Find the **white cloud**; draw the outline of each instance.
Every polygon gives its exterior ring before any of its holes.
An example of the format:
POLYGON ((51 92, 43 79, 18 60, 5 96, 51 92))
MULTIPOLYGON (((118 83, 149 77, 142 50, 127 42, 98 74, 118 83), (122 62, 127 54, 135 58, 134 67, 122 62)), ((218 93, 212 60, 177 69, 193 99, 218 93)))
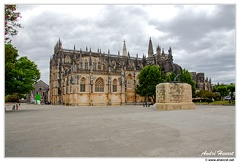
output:
POLYGON ((96 52, 99 47, 103 51, 107 52, 109 48, 111 53, 116 54, 119 50, 122 54, 123 40, 126 39, 127 49, 132 56, 136 56, 136 52, 140 58, 144 52, 146 56, 148 45, 149 37, 151 37, 155 51, 158 44, 167 52, 170 45, 173 51, 174 62, 191 71, 204 72, 214 82, 222 81, 227 83, 235 81, 235 57, 236 53, 235 30, 235 5, 33 5, 19 5, 19 10, 22 14, 22 19, 19 21, 24 28, 19 30, 18 36, 13 37, 13 43, 17 48, 21 56, 25 55, 37 63, 42 73, 42 80, 48 83, 49 70, 49 60, 53 52, 53 48, 58 39, 61 38, 64 48, 73 49, 74 44, 77 50, 81 48, 84 50, 87 47, 96 52), (226 70, 229 75, 217 76, 225 73, 226 70))
POLYGON ((179 12, 179 8, 173 5, 143 5, 143 10, 145 10, 148 14, 149 18, 154 19, 165 22, 165 21, 169 21, 175 17, 178 13, 179 12))

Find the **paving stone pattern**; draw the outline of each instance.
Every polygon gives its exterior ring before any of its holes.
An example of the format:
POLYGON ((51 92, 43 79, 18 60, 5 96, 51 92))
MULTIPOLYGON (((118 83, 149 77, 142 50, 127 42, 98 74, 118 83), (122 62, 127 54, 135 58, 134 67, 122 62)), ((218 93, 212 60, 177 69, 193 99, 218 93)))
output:
POLYGON ((139 105, 119 106, 113 107, 109 106, 101 107, 93 106, 79 107, 44 105, 33 105, 21 104, 18 111, 5 110, 5 157, 202 157, 203 152, 217 151, 221 150, 225 152, 233 152, 235 157, 235 106, 196 106, 196 109, 186 110, 164 111, 155 111, 152 106, 148 107, 143 107, 139 105))

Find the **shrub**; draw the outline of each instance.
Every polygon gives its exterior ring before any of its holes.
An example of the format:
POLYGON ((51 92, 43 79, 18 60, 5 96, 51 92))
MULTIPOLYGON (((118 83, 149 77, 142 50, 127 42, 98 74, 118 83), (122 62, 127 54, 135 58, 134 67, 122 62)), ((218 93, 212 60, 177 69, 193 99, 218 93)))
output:
POLYGON ((5 102, 18 102, 19 100, 19 99, 18 95, 8 95, 6 96, 5 97, 5 102))

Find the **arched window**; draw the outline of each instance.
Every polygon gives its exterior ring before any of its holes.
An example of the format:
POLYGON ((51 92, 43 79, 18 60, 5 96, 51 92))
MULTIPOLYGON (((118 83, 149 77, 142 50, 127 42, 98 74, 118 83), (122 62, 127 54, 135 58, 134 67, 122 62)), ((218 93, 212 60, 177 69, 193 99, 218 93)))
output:
POLYGON ((132 62, 131 61, 132 68, 135 68, 135 64, 132 62))
POLYGON ((117 92, 117 79, 114 79, 113 82, 113 92, 117 92))
POLYGON ((85 70, 88 70, 88 61, 86 59, 84 63, 85 67, 85 70))
POLYGON ((71 63, 71 58, 68 56, 66 56, 65 59, 65 63, 71 63))
POLYGON ((82 78, 80 82, 80 92, 85 92, 86 79, 84 78, 82 78))
POLYGON ((104 92, 104 82, 102 78, 98 78, 95 83, 95 92, 104 92))

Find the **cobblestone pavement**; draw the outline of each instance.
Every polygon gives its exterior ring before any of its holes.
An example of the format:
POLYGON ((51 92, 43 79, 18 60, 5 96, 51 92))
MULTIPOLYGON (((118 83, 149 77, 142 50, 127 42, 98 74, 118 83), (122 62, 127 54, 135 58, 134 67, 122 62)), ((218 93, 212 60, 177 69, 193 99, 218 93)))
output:
POLYGON ((151 107, 134 106, 98 107, 78 107, 47 105, 35 105, 21 104, 18 111, 12 111, 8 109, 5 112, 5 157, 221 157, 225 156, 235 157, 235 106, 196 106, 195 110, 156 111, 151 107))

